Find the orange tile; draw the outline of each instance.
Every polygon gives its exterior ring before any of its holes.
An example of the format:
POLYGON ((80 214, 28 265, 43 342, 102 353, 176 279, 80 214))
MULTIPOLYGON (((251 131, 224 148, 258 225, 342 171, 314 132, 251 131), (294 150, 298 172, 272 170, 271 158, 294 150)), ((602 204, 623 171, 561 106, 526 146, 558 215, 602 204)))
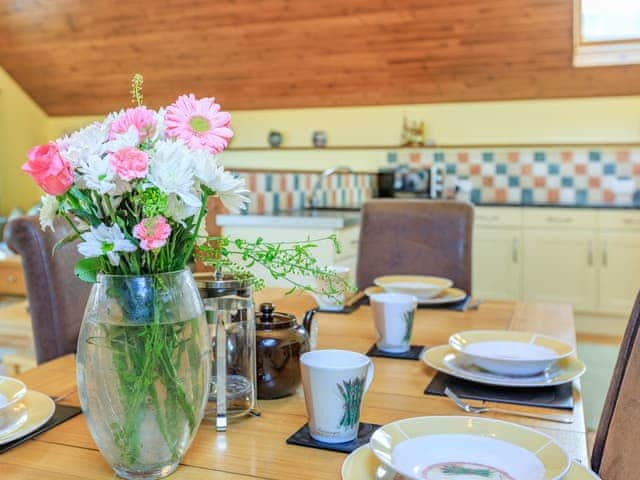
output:
POLYGON ((633 164, 632 167, 633 174, 638 175, 640 175, 640 164, 633 164))
POLYGON ((508 161, 511 163, 517 163, 519 160, 520 155, 519 152, 509 152, 508 155, 508 161))
POLYGON ((506 202, 507 198, 507 190, 504 188, 497 188, 495 191, 495 201, 498 202, 503 203, 501 202, 506 202))
POLYGON ((257 196, 257 213, 264 213, 265 211, 265 201, 264 194, 262 193, 258 193, 257 196))
POLYGON ((619 151, 617 152, 616 153, 616 158, 618 162, 625 163, 629 161, 630 159, 630 152, 628 151, 619 151))
POLYGON ((480 175, 481 171, 481 165, 479 164, 471 164, 470 167, 470 174, 473 175, 480 175))
POLYGON ((534 177, 534 187, 545 187, 546 185, 546 178, 544 177, 536 176, 538 177, 534 177))
POLYGON ((562 152, 561 154, 562 162, 565 163, 571 163, 573 160, 573 152, 568 151, 566 152, 562 152))
POLYGON ((485 187, 492 187, 494 182, 494 181, 493 177, 482 177, 482 185, 485 187))
POLYGON ((574 164, 575 173, 583 175, 587 173, 587 165, 585 164, 576 164, 575 166, 574 164))
POLYGON ((612 190, 606 189, 603 192, 603 201, 606 203, 614 203, 615 201, 615 195, 612 190))
POLYGON ((415 152, 410 154, 410 162, 414 164, 420 163, 421 157, 420 153, 415 152))
POLYGON ((525 164, 521 166, 521 171, 522 175, 531 175, 532 173, 532 165, 530 164, 525 164))
POLYGON ((553 203, 557 203, 559 200, 559 190, 557 189, 549 189, 547 193, 547 198, 548 202, 553 203))
POLYGON ((457 158, 459 163, 467 163, 469 159, 469 157, 468 153, 464 152, 460 153, 458 153, 457 158))
POLYGON ((254 193, 257 189, 257 178, 255 174, 249 174, 247 177, 248 189, 254 193))
POLYGON ((601 183, 601 181, 599 177, 589 177, 588 184, 589 188, 599 188, 601 183))
POLYGON ((281 174, 279 177, 279 179, 280 191, 283 192, 287 191, 287 181, 286 176, 285 174, 281 174))

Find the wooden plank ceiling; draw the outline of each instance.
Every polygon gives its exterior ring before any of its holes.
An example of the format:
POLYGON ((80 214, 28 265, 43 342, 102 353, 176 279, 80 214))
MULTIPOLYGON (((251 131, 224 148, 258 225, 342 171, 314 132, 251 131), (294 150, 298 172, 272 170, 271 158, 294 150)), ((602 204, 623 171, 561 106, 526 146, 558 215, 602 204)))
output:
POLYGON ((640 66, 577 69, 572 67, 572 0, 206 0, 196 1, 162 0, 117 1, 113 0, 8 0, 0 2, 0 63, 50 115, 101 114, 127 105, 130 76, 135 72, 144 73, 147 104, 157 106, 171 102, 180 93, 191 90, 198 95, 215 95, 228 110, 245 109, 433 102, 640 94, 640 66))

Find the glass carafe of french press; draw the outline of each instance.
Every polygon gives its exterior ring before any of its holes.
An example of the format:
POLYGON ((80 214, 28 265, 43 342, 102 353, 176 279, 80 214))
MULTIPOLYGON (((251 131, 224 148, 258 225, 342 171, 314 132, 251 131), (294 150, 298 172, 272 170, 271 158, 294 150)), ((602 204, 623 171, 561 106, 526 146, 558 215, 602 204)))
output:
POLYGON ((246 281, 219 274, 195 274, 199 289, 205 308, 212 344, 212 365, 211 388, 205 414, 206 419, 215 421, 217 431, 226 431, 228 420, 249 414, 255 409, 257 396, 256 383, 256 340, 254 307, 251 288, 246 281))

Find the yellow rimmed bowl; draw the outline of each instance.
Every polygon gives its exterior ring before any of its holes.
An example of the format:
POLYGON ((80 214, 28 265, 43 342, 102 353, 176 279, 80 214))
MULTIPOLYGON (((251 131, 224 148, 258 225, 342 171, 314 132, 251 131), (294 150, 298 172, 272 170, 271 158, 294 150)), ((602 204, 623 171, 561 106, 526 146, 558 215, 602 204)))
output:
POLYGON ((0 376, 0 436, 7 434, 17 429, 26 421, 27 415, 27 409, 23 402, 24 398, 27 393, 26 387, 24 383, 11 377, 0 376))
POLYGON ((378 277, 373 281, 375 285, 382 288, 387 292, 408 294, 416 297, 419 302, 428 300, 438 295, 444 290, 452 286, 454 282, 450 279, 433 276, 406 275, 390 275, 378 277))
POLYGON ((540 334, 528 332, 503 330, 476 330, 456 333, 449 338, 449 345, 479 367, 490 372, 507 376, 531 376, 539 374, 550 368, 562 359, 572 356, 575 351, 573 346, 556 338, 540 334))
POLYGON ((372 435, 369 446, 376 457, 385 465, 394 471, 412 480, 434 480, 442 478, 455 478, 455 475, 474 475, 490 480, 555 480, 563 478, 570 468, 570 461, 566 452, 550 437, 533 429, 512 423, 490 419, 460 416, 431 416, 405 419, 390 423, 380 428, 372 435))

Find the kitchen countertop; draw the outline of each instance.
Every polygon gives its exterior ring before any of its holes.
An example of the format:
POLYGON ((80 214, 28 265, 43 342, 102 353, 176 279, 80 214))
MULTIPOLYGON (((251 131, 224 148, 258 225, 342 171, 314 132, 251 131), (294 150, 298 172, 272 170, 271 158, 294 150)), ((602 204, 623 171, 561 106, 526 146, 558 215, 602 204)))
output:
POLYGON ((223 215, 216 215, 216 221, 217 225, 223 227, 271 227, 294 228, 342 229, 346 227, 355 226, 360 224, 360 212, 356 210, 332 210, 328 209, 310 210, 301 210, 283 211, 275 213, 255 214, 223 215))
POLYGON ((519 208, 555 208, 578 209, 598 209, 629 210, 640 209, 640 205, 624 205, 602 204, 585 205, 571 204, 545 203, 503 203, 479 202, 474 204, 476 207, 496 207, 519 208))

